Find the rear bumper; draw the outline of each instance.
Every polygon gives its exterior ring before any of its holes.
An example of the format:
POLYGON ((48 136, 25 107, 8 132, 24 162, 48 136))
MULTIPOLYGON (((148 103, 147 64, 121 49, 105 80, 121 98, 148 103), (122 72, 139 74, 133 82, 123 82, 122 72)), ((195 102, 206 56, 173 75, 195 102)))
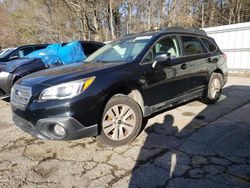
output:
POLYGON ((71 140, 78 139, 86 137, 96 136, 98 133, 98 124, 86 127, 84 126, 75 119, 71 117, 64 117, 52 118, 40 119, 35 125, 21 117, 15 114, 13 114, 13 120, 17 126, 23 130, 24 131, 38 138, 48 140, 71 140), (53 129, 54 124, 55 125, 58 124, 63 127, 65 131, 65 135, 64 136, 60 136, 55 133, 53 129))

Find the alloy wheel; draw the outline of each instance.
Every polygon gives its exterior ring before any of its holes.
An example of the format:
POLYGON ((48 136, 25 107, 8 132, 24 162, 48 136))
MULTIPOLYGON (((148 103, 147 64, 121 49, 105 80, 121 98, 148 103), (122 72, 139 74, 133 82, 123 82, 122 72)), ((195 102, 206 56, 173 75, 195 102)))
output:
POLYGON ((211 95, 214 100, 219 93, 220 93, 221 87, 220 80, 218 78, 214 78, 211 84, 211 95))
POLYGON ((133 131, 135 127, 136 123, 136 117, 135 113, 133 109, 127 105, 123 104, 119 104, 112 107, 108 110, 104 116, 102 123, 103 127, 103 130, 106 136, 113 140, 118 141, 120 141, 126 139, 133 131))

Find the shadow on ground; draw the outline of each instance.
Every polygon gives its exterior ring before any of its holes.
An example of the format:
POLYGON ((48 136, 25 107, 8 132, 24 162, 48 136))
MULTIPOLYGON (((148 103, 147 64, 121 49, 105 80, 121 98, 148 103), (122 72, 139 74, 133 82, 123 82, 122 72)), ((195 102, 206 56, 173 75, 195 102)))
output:
MULTIPOLYGON (((229 86, 223 90, 223 94, 218 103, 208 106, 202 111, 194 116, 192 120, 185 127, 179 128, 175 125, 176 118, 170 114, 165 115, 164 123, 156 123, 151 126, 146 128, 147 137, 142 147, 135 166, 132 172, 132 177, 130 178, 129 187, 141 187, 145 188, 150 187, 236 187, 250 187, 250 93, 250 87, 244 86, 229 86), (159 147, 159 152, 151 157, 150 159, 146 159, 149 151, 159 147)), ((192 106, 189 106, 190 112, 182 113, 185 115, 193 114, 192 110, 192 106)))

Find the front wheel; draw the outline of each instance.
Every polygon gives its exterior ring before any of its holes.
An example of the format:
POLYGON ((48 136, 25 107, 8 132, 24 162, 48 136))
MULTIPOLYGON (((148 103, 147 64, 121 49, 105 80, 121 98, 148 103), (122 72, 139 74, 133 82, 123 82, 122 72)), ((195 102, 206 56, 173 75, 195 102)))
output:
POLYGON ((222 82, 223 78, 221 74, 219 73, 212 73, 208 86, 207 93, 205 97, 203 98, 203 102, 205 102, 207 104, 213 104, 218 101, 220 97, 223 84, 222 82))
POLYGON ((138 135, 142 125, 142 113, 140 108, 138 104, 132 99, 126 96, 114 96, 107 103, 103 113, 101 124, 101 133, 97 138, 103 143, 110 146, 115 147, 120 146, 126 144, 130 142, 138 135))

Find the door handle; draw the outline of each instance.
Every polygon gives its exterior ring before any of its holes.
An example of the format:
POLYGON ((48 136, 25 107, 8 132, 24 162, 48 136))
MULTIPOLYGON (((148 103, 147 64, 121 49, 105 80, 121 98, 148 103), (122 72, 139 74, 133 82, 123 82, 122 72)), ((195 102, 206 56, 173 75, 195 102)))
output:
POLYGON ((182 64, 181 67, 181 69, 185 70, 186 68, 187 70, 187 64, 182 64))

